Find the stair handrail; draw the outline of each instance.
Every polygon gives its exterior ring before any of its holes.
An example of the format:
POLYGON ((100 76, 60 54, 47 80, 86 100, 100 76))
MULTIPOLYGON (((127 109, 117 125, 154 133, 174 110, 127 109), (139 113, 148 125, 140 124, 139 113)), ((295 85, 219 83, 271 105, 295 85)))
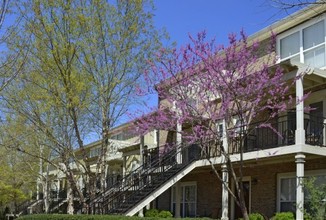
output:
MULTIPOLYGON (((121 182, 120 186, 117 191, 118 193, 103 197, 99 201, 102 207, 114 202, 117 199, 123 195, 125 201, 132 197, 136 194, 141 190, 143 190, 146 186, 146 182, 142 182, 142 178, 147 176, 152 175, 156 172, 156 179, 160 179, 159 178, 165 170, 166 172, 165 168, 170 168, 166 170, 168 170, 178 165, 179 169, 175 171, 178 172, 186 166, 195 160, 199 159, 198 155, 190 160, 187 161, 183 160, 182 163, 177 163, 176 156, 184 151, 188 148, 194 145, 188 145, 190 146, 170 150, 166 153, 161 155, 154 161, 151 160, 149 164, 144 163, 144 164, 131 173, 121 182), (134 193, 130 193, 125 196, 126 192, 131 192, 137 188, 134 193), (136 182, 134 176, 139 177, 136 182), (161 170, 162 172, 158 172, 161 170)), ((154 182, 154 179, 151 180, 154 182)), ((171 178, 171 176, 167 178, 171 178)), ((198 146, 195 147, 199 148, 198 146)))

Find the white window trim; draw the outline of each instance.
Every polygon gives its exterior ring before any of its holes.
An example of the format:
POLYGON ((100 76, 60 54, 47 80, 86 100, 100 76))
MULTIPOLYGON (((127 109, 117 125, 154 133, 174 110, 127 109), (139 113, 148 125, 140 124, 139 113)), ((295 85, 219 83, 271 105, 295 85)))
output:
MULTIPOLYGON (((276 50, 278 57, 278 63, 280 63, 282 61, 290 59, 294 57, 299 54, 300 56, 300 62, 304 63, 303 62, 301 54, 303 55, 302 34, 302 30, 310 26, 323 20, 324 20, 324 25, 325 31, 326 33, 326 19, 326 14, 325 13, 321 15, 293 28, 278 35, 277 36, 277 45, 276 50), (292 55, 286 58, 281 59, 280 54, 280 40, 296 32, 300 32, 300 50, 298 54, 292 55)), ((325 48, 326 51, 326 37, 325 38, 325 44, 324 42, 325 48)))
MULTIPOLYGON (((195 208, 196 206, 195 212, 195 216, 197 216, 197 196, 198 192, 197 183, 196 181, 190 181, 188 182, 181 182, 172 186, 171 190, 171 194, 170 209, 171 213, 173 210, 173 202, 174 204, 173 197, 173 190, 175 190, 175 187, 179 187, 179 189, 180 191, 182 187, 187 186, 194 186, 196 187, 195 202, 195 208)), ((181 198, 180 203, 184 203, 183 198, 181 198)), ((183 211, 184 213, 184 210, 183 211)), ((180 214, 181 216, 181 213, 180 214)))
MULTIPOLYGON (((277 212, 280 212, 281 196, 281 180, 283 179, 292 178, 296 178, 296 172, 289 172, 287 173, 281 173, 277 174, 277 193, 276 204, 277 212)), ((326 169, 320 169, 318 170, 313 170, 305 171, 305 172, 304 176, 306 177, 317 176, 326 175, 326 169)))

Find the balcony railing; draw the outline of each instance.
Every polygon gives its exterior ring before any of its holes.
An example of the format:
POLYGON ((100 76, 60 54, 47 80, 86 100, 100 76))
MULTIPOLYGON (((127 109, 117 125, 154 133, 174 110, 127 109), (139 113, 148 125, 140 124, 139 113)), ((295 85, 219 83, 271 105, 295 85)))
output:
MULTIPOLYGON (((295 139, 296 121, 295 114, 290 114, 274 119, 274 121, 264 125, 260 122, 254 123, 247 126, 242 126, 232 129, 234 133, 230 139, 228 152, 231 153, 249 152, 259 150, 269 149, 284 146, 295 145, 295 139)), ((317 117, 309 114, 305 114, 304 124, 306 144, 324 147, 325 145, 326 119, 321 117, 317 117)), ((220 148, 221 150, 222 140, 216 140, 212 145, 202 148, 199 152, 197 148, 193 150, 197 152, 188 152, 191 154, 198 153, 200 158, 221 156, 220 148)), ((188 151, 192 149, 190 147, 188 151)))
MULTIPOLYGON (((238 130, 242 130, 245 135, 241 135, 241 132, 236 134, 231 140, 229 147, 229 151, 233 153, 239 153, 241 150, 241 145, 243 148, 243 152, 248 152, 257 150, 268 149, 282 146, 286 146, 295 144, 296 119, 294 114, 278 117, 276 121, 262 127, 262 123, 256 123, 249 125, 249 128, 245 128, 243 127, 238 130)), ((326 126, 324 118, 311 115, 305 114, 304 124, 306 144, 318 146, 325 146, 325 132, 326 126)))

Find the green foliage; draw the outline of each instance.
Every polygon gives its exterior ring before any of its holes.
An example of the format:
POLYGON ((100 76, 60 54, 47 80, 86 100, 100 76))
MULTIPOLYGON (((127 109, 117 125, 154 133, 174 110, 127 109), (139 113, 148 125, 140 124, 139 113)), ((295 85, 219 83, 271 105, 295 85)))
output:
POLYGON ((161 218, 172 218, 173 216, 171 212, 170 211, 162 210, 161 212, 160 210, 158 217, 161 218))
POLYGON ((157 209, 150 209, 145 212, 145 217, 158 217, 159 215, 159 210, 157 209))
POLYGON ((294 219, 294 214, 291 212, 279 212, 281 213, 276 213, 274 217, 273 216, 272 220, 294 220, 295 218, 294 219))
POLYGON ((316 182, 316 178, 305 179, 304 185, 306 192, 307 197, 305 200, 305 219, 308 220, 322 220, 326 219, 326 200, 325 202, 326 196, 326 184, 318 185, 316 182))
POLYGON ((13 152, 9 150, 2 148, 0 151, 0 174, 1 172, 0 181, 0 208, 11 207, 9 208, 14 209, 14 205, 22 202, 28 198, 29 191, 35 187, 35 180, 36 178, 31 171, 32 163, 29 163, 28 160, 29 159, 26 155, 22 155, 17 152, 13 152), (31 166, 27 166, 28 163, 31 166))
POLYGON ((173 216, 171 212, 169 211, 163 210, 161 211, 157 209, 150 209, 145 212, 145 217, 163 218, 172 218, 173 216))
POLYGON ((264 217, 259 213, 253 213, 249 215, 249 220, 264 220, 264 217))
MULTIPOLYGON (((265 220, 263 216, 264 215, 262 215, 259 213, 253 213, 249 214, 249 220, 265 220)), ((243 218, 238 219, 241 220, 243 220, 243 218)))

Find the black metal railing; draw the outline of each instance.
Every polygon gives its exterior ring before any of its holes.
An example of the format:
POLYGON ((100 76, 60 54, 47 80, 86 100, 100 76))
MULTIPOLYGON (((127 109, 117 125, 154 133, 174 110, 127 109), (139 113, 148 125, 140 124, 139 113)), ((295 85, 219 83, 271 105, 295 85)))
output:
POLYGON ((143 159, 148 161, 134 171, 123 178, 121 182, 111 188, 109 193, 104 193, 102 197, 94 200, 91 204, 91 213, 105 214, 112 213, 119 213, 121 214, 126 212, 131 208, 138 203, 152 192, 161 186, 165 182, 174 176, 188 165, 199 158, 198 155, 191 155, 189 152, 196 148, 200 148, 196 145, 192 145, 188 147, 176 150, 172 150, 159 154, 158 148, 150 151, 153 153, 151 158, 143 159), (178 162, 176 158, 181 154, 182 161, 178 162), (188 155, 184 153, 187 149, 189 150, 188 155))
POLYGON ((321 146, 325 146, 325 128, 326 130, 325 118, 321 117, 314 116, 307 114, 306 113, 304 122, 305 134, 306 144, 321 146))
MULTIPOLYGON (((160 152, 159 148, 147 149, 143 152, 143 164, 135 170, 114 183, 110 184, 109 189, 88 203, 92 214, 118 213, 122 214, 126 212, 159 187, 195 160, 216 156, 220 156, 220 147, 223 143, 220 141, 211 147, 201 148, 196 145, 192 145, 176 150, 174 147, 166 152, 160 152), (177 161, 177 155, 181 155, 182 161, 177 161)), ((295 115, 291 114, 276 119, 272 122, 266 123, 253 123, 249 125, 236 128, 233 136, 230 140, 229 147, 229 153, 247 152, 264 149, 268 149, 282 146, 286 146, 295 144, 295 140, 296 120, 295 115)), ((304 124, 306 143, 312 145, 325 146, 324 141, 325 127, 324 118, 306 114, 304 120, 304 124)))
MULTIPOLYGON (((229 152, 234 153, 247 152, 264 149, 268 149, 283 146, 291 145, 295 144, 295 140, 296 120, 295 115, 288 115, 277 118, 276 122, 264 123, 259 122, 251 124, 246 127, 241 127, 237 129, 244 132, 235 133, 234 137, 231 138, 231 142, 229 145, 229 152)), ((321 146, 325 146, 324 138, 326 125, 324 122, 326 118, 314 116, 309 114, 305 114, 304 124, 306 144, 313 145, 321 146)))

